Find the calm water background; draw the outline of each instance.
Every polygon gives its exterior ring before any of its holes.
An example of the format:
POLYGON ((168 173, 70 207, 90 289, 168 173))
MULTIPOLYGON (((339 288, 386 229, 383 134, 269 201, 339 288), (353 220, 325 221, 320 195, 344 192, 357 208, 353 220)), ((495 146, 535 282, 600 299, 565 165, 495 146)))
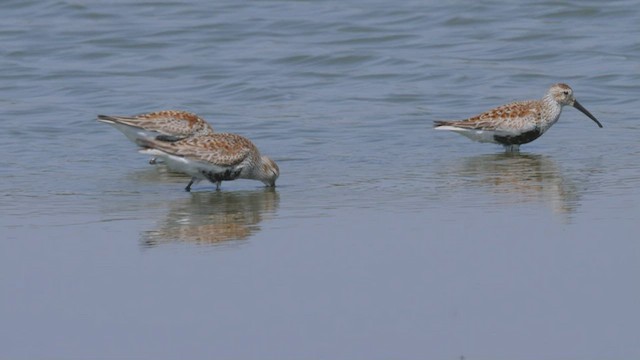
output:
POLYGON ((636 1, 463 2, 303 1, 167 1, 15 0, 0 6, 0 359, 89 358, 386 359, 390 358, 479 359, 635 359, 640 358, 640 235, 640 99, 640 3, 636 1), (279 163, 282 175, 274 192, 248 180, 224 183, 222 192, 205 182, 185 193, 186 178, 149 165, 121 133, 94 120, 97 113, 126 114, 171 108, 194 111, 209 120, 217 130, 244 134, 279 163), (541 97, 551 84, 562 81, 572 85, 579 101, 603 122, 603 130, 573 108, 566 108, 560 122, 517 156, 505 156, 499 146, 474 143, 458 135, 431 131, 432 120, 464 118, 508 101, 541 97))

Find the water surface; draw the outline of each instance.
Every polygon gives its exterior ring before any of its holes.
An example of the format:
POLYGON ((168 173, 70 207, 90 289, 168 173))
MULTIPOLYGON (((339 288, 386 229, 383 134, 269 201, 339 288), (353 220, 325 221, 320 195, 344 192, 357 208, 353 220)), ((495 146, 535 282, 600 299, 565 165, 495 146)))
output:
POLYGON ((215 2, 39 1, 7 1, 0 5, 0 288, 0 357, 14 359, 65 358, 118 358, 366 359, 401 358, 478 359, 636 359, 640 354, 637 274, 640 269, 640 186, 640 127, 637 121, 640 87, 640 9, 636 1, 513 3, 306 1, 215 2), (228 182, 216 193, 214 184, 200 183, 191 194, 182 191, 189 179, 148 162, 120 132, 95 121, 95 114, 131 114, 162 109, 184 109, 203 115, 219 131, 242 133, 278 162, 282 175, 275 190, 250 181, 228 182), (512 100, 539 98, 556 81, 571 84, 579 101, 605 125, 601 130, 576 109, 566 108, 559 123, 517 155, 504 154, 499 146, 475 143, 455 134, 431 131, 432 120, 464 118, 512 100))

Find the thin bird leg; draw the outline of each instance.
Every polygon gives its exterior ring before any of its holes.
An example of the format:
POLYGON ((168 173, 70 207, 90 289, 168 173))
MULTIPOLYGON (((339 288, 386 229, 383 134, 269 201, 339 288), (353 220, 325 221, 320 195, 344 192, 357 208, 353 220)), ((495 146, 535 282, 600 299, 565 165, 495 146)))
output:
POLYGON ((518 144, 513 144, 511 145, 504 145, 505 151, 507 153, 518 153, 520 145, 518 144))
POLYGON ((185 188, 185 191, 189 192, 191 191, 191 187, 194 182, 195 179, 193 177, 191 180, 185 188))
POLYGON ((217 192, 219 189, 220 191, 221 181, 216 181, 216 188, 217 192))

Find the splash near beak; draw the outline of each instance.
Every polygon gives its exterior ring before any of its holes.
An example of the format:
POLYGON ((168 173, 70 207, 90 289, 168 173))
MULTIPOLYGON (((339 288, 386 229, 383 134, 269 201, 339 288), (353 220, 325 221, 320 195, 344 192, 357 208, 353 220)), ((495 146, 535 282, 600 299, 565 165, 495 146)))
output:
POLYGON ((585 108, 576 100, 575 100, 572 106, 580 111, 592 120, 601 128, 603 128, 602 124, 585 108))

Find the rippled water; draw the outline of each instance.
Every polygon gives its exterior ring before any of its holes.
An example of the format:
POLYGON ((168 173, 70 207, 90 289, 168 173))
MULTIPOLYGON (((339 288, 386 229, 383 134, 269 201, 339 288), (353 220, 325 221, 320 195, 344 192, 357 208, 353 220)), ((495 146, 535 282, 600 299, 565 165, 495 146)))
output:
POLYGON ((0 358, 313 358, 568 359, 637 358, 640 288, 635 284, 640 265, 640 165, 640 128, 637 115, 640 104, 640 8, 636 1, 477 2, 281 1, 28 1, 4 1, 0 6, 0 261, 0 358), (182 109, 199 113, 219 131, 243 133, 279 163, 282 174, 274 191, 248 180, 225 183, 219 193, 212 184, 200 183, 191 194, 182 191, 189 179, 148 162, 120 132, 95 121, 95 114, 131 114, 162 109, 182 109), (504 154, 499 146, 475 143, 455 134, 431 131, 432 120, 464 118, 512 100, 538 98, 555 82, 570 83, 578 100, 605 124, 602 130, 575 109, 566 108, 558 125, 516 155, 504 154))

